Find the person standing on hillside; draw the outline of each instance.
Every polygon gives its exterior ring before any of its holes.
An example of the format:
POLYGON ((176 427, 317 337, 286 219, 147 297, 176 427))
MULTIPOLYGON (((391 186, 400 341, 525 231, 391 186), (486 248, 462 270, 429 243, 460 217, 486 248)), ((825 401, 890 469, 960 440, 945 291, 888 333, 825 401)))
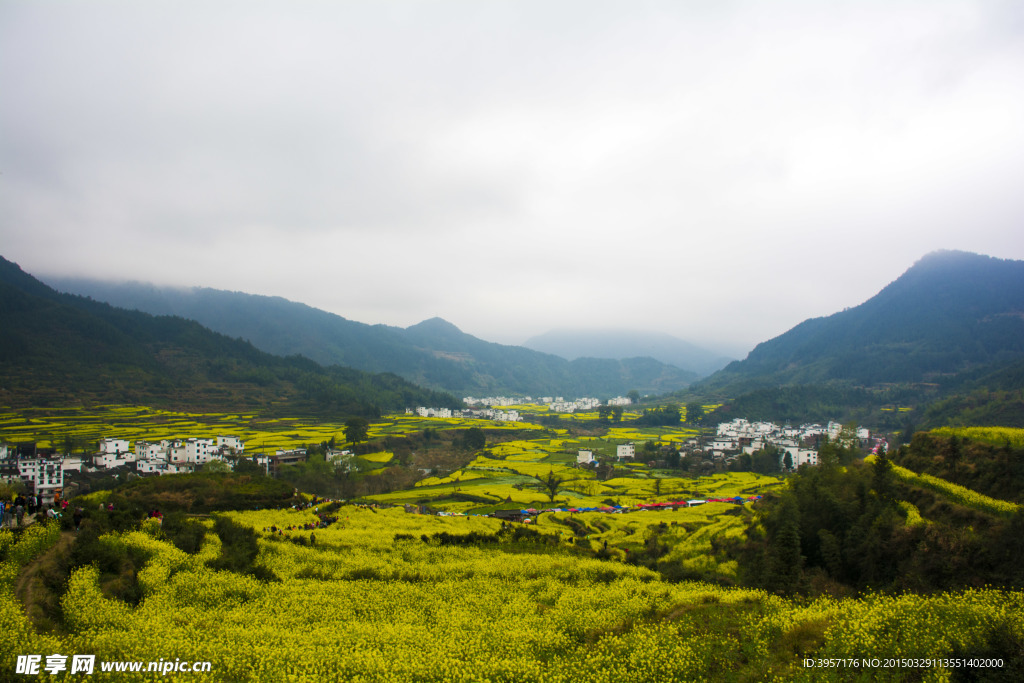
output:
POLYGON ((20 495, 15 499, 15 516, 19 529, 22 525, 25 512, 25 506, 26 502, 24 496, 20 495))

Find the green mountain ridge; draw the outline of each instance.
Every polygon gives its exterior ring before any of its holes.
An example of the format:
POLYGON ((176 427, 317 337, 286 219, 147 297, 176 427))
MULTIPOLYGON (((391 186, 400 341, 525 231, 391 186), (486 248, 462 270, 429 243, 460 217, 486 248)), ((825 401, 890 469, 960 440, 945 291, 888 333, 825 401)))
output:
POLYGON ((744 360, 734 362, 697 385, 699 390, 734 395, 772 386, 840 382, 867 387, 895 383, 949 383, 951 377, 999 367, 1024 358, 1024 262, 998 259, 962 252, 943 251, 927 255, 895 281, 863 304, 826 317, 806 320, 779 337, 759 344, 744 360))
POLYGON ((220 333, 249 340, 259 349, 278 355, 301 355, 324 365, 343 365, 370 372, 392 372, 415 384, 460 395, 516 394, 521 395, 595 395, 606 398, 635 390, 646 393, 666 393, 683 389, 698 377, 695 373, 647 358, 570 360, 522 347, 487 342, 467 334, 440 318, 429 319, 405 329, 383 325, 368 325, 278 297, 270 297, 203 288, 163 288, 141 283, 114 283, 91 280, 47 278, 56 289, 151 313, 189 318, 220 333))
POLYGON ((375 415, 384 409, 398 409, 413 405, 459 405, 454 396, 422 389, 391 374, 372 374, 338 366, 326 368, 299 356, 284 358, 260 351, 250 343, 210 331, 194 321, 121 309, 80 296, 58 293, 21 270, 17 265, 0 258, 0 316, 6 327, 0 338, 0 405, 15 407, 34 405, 78 405, 90 403, 134 403, 201 410, 302 411, 309 414, 375 415))

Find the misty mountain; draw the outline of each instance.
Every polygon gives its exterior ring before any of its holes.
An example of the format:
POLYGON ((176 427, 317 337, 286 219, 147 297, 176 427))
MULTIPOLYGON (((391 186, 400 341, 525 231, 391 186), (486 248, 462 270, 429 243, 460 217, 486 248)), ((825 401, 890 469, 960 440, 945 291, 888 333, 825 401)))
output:
POLYGON ((194 321, 127 310, 79 296, 59 293, 22 271, 17 265, 0 258, 0 319, 5 324, 0 340, 0 406, 66 406, 93 403, 133 403, 200 410, 256 410, 338 415, 356 414, 374 416, 384 409, 398 409, 413 405, 459 405, 453 396, 422 389, 393 375, 369 373, 337 366, 327 368, 299 356, 284 358, 260 351, 250 343, 211 331, 194 321))
POLYGON ((995 371, 1024 358, 1024 263, 955 251, 942 251, 928 254, 878 294, 860 305, 826 317, 807 320, 780 336, 760 344, 744 360, 733 362, 695 387, 698 391, 735 396, 745 392, 788 385, 808 385, 839 382, 871 388, 889 384, 914 384, 953 385, 960 380, 995 371))
POLYGON ((534 350, 556 355, 571 360, 587 357, 592 358, 622 359, 640 356, 649 357, 664 363, 695 372, 700 376, 706 376, 728 364, 732 359, 665 333, 607 329, 603 330, 581 330, 559 329, 535 336, 524 342, 523 346, 534 350))
POLYGON ((278 355, 300 355, 324 365, 342 365, 370 372, 391 372, 418 385, 462 395, 486 395, 508 393, 532 395, 613 396, 635 390, 645 393, 665 393, 682 389, 698 378, 696 374, 649 358, 568 360, 522 347, 487 342, 462 332, 454 325, 437 317, 406 328, 361 323, 284 299, 204 288, 163 288, 141 283, 116 283, 82 279, 48 278, 49 283, 60 290, 153 314, 186 317, 225 335, 245 339, 261 350, 278 355))

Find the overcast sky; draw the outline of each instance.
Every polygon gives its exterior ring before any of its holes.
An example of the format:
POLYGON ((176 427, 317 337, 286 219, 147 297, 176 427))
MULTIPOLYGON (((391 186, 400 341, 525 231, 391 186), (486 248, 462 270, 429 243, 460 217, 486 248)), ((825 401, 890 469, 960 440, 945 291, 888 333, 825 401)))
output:
POLYGON ((806 319, 861 304, 931 250, 956 249, 1024 260, 1024 2, 905 2, 582 1, 342 2, 63 2, 3 0, 0 12, 0 254, 34 275, 86 276, 216 288, 281 296, 363 322, 407 326, 436 315, 485 340, 514 344, 555 327, 655 329, 738 354, 806 319))

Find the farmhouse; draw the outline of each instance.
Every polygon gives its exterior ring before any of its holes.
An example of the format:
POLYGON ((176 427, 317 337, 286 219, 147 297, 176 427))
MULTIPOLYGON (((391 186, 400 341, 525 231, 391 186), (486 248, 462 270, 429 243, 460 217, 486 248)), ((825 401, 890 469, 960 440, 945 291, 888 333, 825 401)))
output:
POLYGON ((61 457, 31 457, 20 459, 18 464, 19 474, 29 491, 42 497, 44 504, 53 503, 56 494, 60 493, 64 487, 64 478, 61 457))
POLYGON ((308 460, 308 456, 305 449, 292 449, 290 450, 277 450, 275 455, 257 455, 255 458, 256 463, 264 467, 269 474, 276 476, 279 474, 281 467, 297 464, 308 460))

